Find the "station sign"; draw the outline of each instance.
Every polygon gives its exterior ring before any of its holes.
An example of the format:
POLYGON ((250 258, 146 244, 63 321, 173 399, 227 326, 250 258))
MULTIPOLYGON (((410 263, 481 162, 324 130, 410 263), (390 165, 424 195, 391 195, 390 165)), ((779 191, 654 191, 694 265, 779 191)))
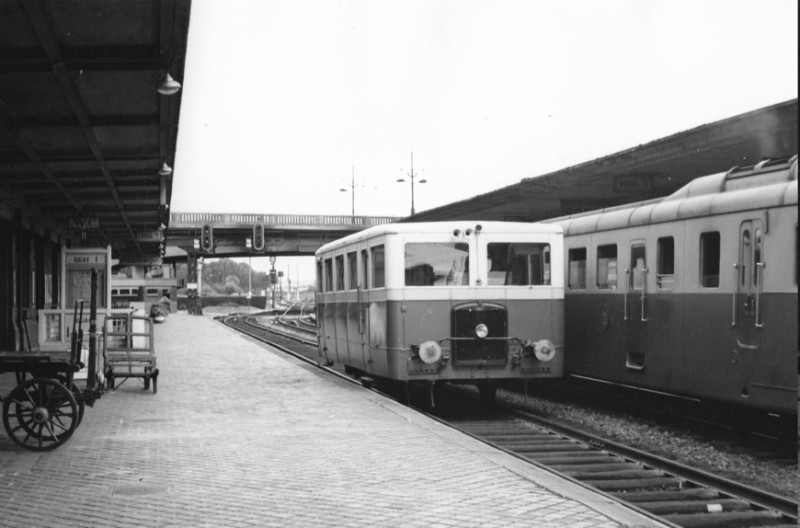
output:
POLYGON ((65 256, 65 262, 67 266, 74 265, 104 265, 106 261, 106 253, 96 252, 98 253, 67 253, 65 256))
POLYGON ((627 194, 631 194, 645 192, 652 190, 653 184, 652 177, 648 175, 623 175, 615 176, 613 182, 613 189, 614 193, 627 194))
POLYGON ((74 216, 69 218, 69 230, 77 230, 100 229, 100 218, 95 216, 74 216))
POLYGON ((135 233, 137 241, 142 242, 161 242, 163 239, 163 232, 156 230, 152 231, 138 231, 135 233))

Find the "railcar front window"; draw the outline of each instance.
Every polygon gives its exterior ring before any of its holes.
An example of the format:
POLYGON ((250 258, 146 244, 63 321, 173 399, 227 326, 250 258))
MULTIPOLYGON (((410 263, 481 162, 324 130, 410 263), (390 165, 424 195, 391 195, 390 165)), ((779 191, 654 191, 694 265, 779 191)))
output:
POLYGON ((550 246, 546 243, 489 243, 487 247, 488 259, 488 285, 528 286, 533 285, 550 285, 550 246))
POLYGON ((597 287, 600 289, 616 289, 617 285, 617 245, 606 245, 597 247, 597 287))
POLYGON ((586 289, 586 260, 587 262, 586 248, 575 248, 568 251, 569 267, 569 279, 568 286, 570 290, 582 290, 586 289))
POLYGON ((445 242, 441 243, 406 243, 405 248, 405 286, 444 286, 469 285, 468 267, 469 247, 467 243, 456 243, 445 242))

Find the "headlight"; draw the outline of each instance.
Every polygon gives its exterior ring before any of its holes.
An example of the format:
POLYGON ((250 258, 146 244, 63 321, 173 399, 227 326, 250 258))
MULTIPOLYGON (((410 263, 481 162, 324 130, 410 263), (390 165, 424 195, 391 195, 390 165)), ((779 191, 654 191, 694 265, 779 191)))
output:
POLYGON ((425 364, 433 364, 441 360, 442 354, 441 346, 436 341, 427 341, 419 344, 418 356, 425 364))
POLYGON ((543 339, 538 341, 533 344, 535 357, 540 361, 545 362, 552 360, 555 355, 556 348, 553 342, 547 339, 543 339))
POLYGON ((480 323, 482 324, 478 324, 475 328, 475 334, 477 337, 482 339, 488 336, 489 332, 489 331, 488 327, 484 324, 480 323))

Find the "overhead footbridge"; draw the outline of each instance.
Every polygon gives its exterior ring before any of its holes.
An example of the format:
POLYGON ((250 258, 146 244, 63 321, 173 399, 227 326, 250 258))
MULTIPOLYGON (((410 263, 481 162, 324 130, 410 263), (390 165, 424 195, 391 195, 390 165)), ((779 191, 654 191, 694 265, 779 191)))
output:
POLYGON ((287 256, 313 255, 316 250, 326 243, 372 226, 401 221, 400 217, 347 216, 300 214, 216 213, 189 212, 172 212, 165 231, 165 260, 184 260, 189 255, 209 257, 237 257, 263 255, 287 256))

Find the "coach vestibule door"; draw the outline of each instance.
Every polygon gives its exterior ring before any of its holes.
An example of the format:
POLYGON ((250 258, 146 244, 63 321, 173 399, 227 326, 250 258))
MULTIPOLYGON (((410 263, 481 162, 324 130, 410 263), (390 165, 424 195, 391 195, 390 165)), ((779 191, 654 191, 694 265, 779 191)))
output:
POLYGON ((361 345, 361 353, 363 368, 367 372, 371 371, 371 359, 370 342, 369 319, 370 298, 369 291, 369 265, 368 250, 362 249, 360 252, 361 267, 359 269, 358 286, 357 291, 358 331, 360 335, 361 345))
POLYGON ((745 220, 740 226, 739 239, 738 259, 735 265, 736 273, 736 282, 733 292, 732 323, 736 330, 737 341, 740 348, 757 349, 759 344, 759 330, 763 323, 763 314, 761 310, 761 300, 765 267, 763 260, 764 229, 762 221, 758 219, 745 220))
POLYGON ((642 241, 633 241, 630 248, 630 265, 626 270, 626 278, 624 308, 627 344, 626 367, 633 370, 643 370, 646 363, 647 341, 647 280, 648 270, 646 266, 646 247, 642 241))

